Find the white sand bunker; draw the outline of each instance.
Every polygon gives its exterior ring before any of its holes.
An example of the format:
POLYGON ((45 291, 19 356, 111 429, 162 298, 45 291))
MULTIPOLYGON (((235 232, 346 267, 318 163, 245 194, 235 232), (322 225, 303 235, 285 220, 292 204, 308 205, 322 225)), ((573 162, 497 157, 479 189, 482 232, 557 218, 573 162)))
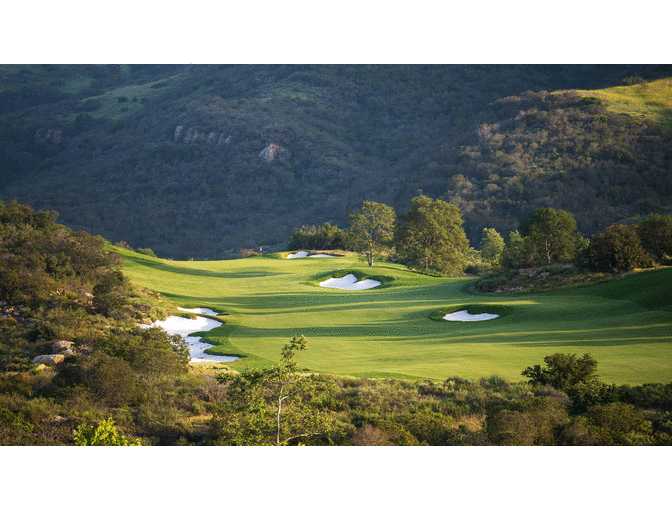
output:
POLYGON ((481 313, 483 314, 469 314, 465 309, 460 311, 448 314, 443 317, 445 320, 452 321, 466 322, 475 321, 479 321, 490 320, 500 317, 496 314, 481 313))
POLYGON ((375 280, 369 279, 358 281, 356 277, 352 274, 349 274, 341 278, 331 278, 318 284, 322 287, 333 288, 345 290, 364 290, 379 286, 381 283, 375 280))
POLYGON ((287 255, 287 259, 303 258, 307 257, 311 258, 315 258, 336 257, 333 255, 323 254, 311 255, 309 256, 307 251, 299 251, 298 253, 292 254, 287 255))
MULTIPOLYGON (((194 332, 209 331, 221 326, 221 322, 203 317, 197 317, 195 320, 176 316, 170 316, 164 321, 158 321, 151 325, 139 325, 143 328, 159 327, 165 330, 170 335, 178 334, 184 338, 189 345, 189 349, 191 357, 191 362, 228 362, 237 360, 239 357, 227 356, 221 356, 206 354, 203 352, 213 345, 200 342, 201 337, 188 336, 194 332)), ((217 315, 217 313, 207 309, 178 309, 196 313, 206 313, 204 312, 195 312, 195 310, 209 310, 209 315, 217 315)))
POLYGON ((216 316, 220 314, 208 308, 197 308, 189 309, 178 307, 178 310, 192 313, 212 316, 216 316))

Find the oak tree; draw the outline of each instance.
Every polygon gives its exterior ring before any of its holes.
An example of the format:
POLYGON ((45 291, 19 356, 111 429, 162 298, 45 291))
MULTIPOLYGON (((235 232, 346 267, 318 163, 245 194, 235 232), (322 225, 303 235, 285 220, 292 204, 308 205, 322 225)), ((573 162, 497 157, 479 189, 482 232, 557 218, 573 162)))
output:
POLYGON ((482 259, 483 259, 492 265, 497 265, 501 254, 504 249, 505 243, 501 235, 493 228, 484 228, 482 232, 482 236, 479 247, 480 255, 482 259))
POLYGON ((347 219, 350 226, 347 235, 347 242, 353 249, 366 255, 369 266, 373 266, 373 259, 375 255, 381 247, 389 243, 392 239, 395 226, 396 216, 393 208, 380 203, 365 201, 360 211, 353 211, 348 214, 347 219))
POLYGON ((399 224, 395 233, 395 244, 398 255, 408 260, 410 266, 425 270, 432 269, 448 274, 457 270, 464 264, 465 258, 469 245, 466 235, 462 227, 463 220, 457 207, 440 200, 435 200, 422 195, 413 198, 409 211, 399 218, 399 224))
POLYGON ((660 262, 666 256, 672 256, 672 217, 659 214, 652 214, 643 221, 638 230, 638 233, 644 248, 660 262))
POLYGON ((529 257, 532 264, 537 265, 571 261, 576 251, 578 239, 576 232, 577 223, 569 212, 562 210, 556 210, 552 208, 540 208, 533 211, 529 217, 520 224, 520 232, 526 241, 526 247, 529 252, 529 257))
POLYGON ((591 236, 591 243, 586 252, 587 264, 591 269, 599 271, 607 271, 624 272, 647 264, 649 258, 643 248, 635 226, 631 225, 612 225, 600 233, 591 236))

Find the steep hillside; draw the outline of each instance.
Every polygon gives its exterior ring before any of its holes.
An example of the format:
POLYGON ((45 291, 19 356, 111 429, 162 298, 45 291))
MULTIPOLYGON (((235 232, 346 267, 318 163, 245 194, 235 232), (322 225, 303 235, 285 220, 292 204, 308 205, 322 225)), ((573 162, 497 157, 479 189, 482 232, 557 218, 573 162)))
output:
POLYGON ((37 209, 58 210, 65 225, 104 236, 114 242, 124 239, 135 248, 151 247, 160 256, 176 258, 224 258, 244 247, 284 244, 297 226, 327 222, 345 227, 345 214, 366 200, 380 201, 403 212, 420 189, 430 197, 442 197, 460 206, 471 242, 476 243, 483 227, 494 227, 506 235, 530 209, 541 204, 565 208, 575 213, 581 229, 588 233, 614 221, 655 211, 667 211, 672 204, 669 176, 671 144, 666 106, 626 113, 614 110, 612 101, 592 91, 616 87, 630 90, 671 74, 667 66, 4 66, 0 67, 0 199, 25 202, 37 209))

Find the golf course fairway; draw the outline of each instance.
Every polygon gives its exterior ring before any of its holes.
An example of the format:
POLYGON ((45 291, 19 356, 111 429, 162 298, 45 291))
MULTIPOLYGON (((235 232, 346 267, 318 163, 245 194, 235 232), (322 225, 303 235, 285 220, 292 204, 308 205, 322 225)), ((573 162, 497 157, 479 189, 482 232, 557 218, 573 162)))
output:
POLYGON ((598 362, 598 374, 606 383, 635 384, 672 381, 672 268, 653 270, 609 282, 578 288, 523 295, 497 295, 468 293, 470 278, 436 277, 415 273, 402 266, 377 262, 370 268, 356 256, 287 259, 285 254, 220 261, 168 261, 113 247, 124 259, 124 272, 134 284, 157 292, 179 307, 208 307, 222 314, 223 326, 197 335, 215 346, 207 353, 242 357, 227 365, 237 369, 278 364, 282 347, 295 335, 305 335, 309 342, 307 351, 297 354, 298 365, 322 373, 375 377, 418 378, 440 381, 456 376, 471 380, 496 375, 513 382, 526 379, 520 374, 526 367, 543 363, 543 357, 559 352, 581 355, 589 352, 598 362), (347 290, 321 287, 318 282, 350 273, 382 282, 378 287, 362 290, 347 290), (466 322, 440 320, 446 311, 457 311, 464 305, 479 305, 473 313, 490 312, 501 316, 493 320, 466 322))

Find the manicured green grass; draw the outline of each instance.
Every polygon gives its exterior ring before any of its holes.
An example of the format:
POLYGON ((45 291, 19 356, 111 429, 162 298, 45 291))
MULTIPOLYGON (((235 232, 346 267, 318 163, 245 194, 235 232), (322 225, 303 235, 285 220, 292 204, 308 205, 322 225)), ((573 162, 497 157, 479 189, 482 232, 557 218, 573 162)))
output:
POLYGON ((545 356, 557 352, 593 355, 598 361, 598 372, 606 382, 635 384, 672 381, 672 316, 668 294, 672 280, 672 269, 663 269, 591 287, 524 296, 508 296, 466 293, 469 279, 433 277, 419 274, 393 264, 376 263, 371 269, 357 257, 287 259, 280 257, 256 257, 226 261, 188 262, 162 260, 118 249, 125 257, 125 272, 135 284, 157 291, 179 306, 203 306, 227 313, 225 325, 203 335, 214 347, 212 353, 243 355, 243 359, 229 364, 232 368, 276 364, 281 349, 293 335, 306 335, 310 349, 297 355, 298 364, 317 372, 376 377, 425 378, 440 381, 455 375, 469 379, 498 375, 512 381, 524 380, 520 373, 529 365, 542 364, 545 356), (386 279, 382 286, 360 292, 318 287, 317 279, 348 273, 386 279), (465 323, 436 320, 436 312, 459 309, 462 304, 471 311, 499 309, 504 312, 498 320, 465 323))

